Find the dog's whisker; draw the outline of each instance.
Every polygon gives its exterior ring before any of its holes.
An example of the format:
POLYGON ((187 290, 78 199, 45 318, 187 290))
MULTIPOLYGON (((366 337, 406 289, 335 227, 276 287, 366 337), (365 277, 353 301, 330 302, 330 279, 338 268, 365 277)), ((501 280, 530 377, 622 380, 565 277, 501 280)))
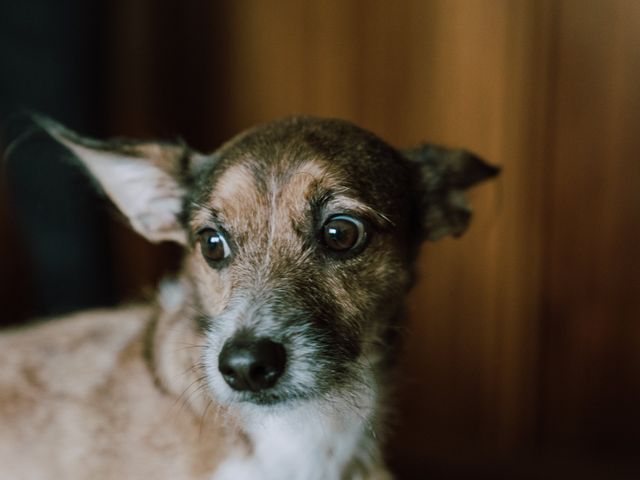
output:
POLYGON ((172 409, 179 405, 183 408, 187 405, 186 404, 193 394, 193 393, 197 391, 200 385, 206 380, 206 376, 202 375, 191 382, 174 401, 172 409), (188 392, 195 386, 196 388, 193 392, 188 392))

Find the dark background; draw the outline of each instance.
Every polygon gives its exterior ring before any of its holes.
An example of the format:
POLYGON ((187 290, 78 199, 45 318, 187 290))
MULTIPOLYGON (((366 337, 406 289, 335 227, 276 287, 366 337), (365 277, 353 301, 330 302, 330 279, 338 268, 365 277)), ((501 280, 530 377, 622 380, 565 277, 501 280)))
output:
POLYGON ((10 145, 0 184, 0 321, 4 324, 139 297, 179 261, 179 251, 168 245, 150 246, 109 215, 109 206, 95 194, 83 175, 61 160, 62 151, 37 132, 20 137, 29 127, 23 108, 39 110, 88 135, 181 138, 207 152, 233 134, 256 123, 294 112, 347 118, 365 126, 397 146, 407 146, 426 140, 468 147, 505 168, 500 181, 473 191, 476 219, 467 236, 426 246, 420 260, 421 280, 410 297, 411 316, 396 432, 390 440, 390 458, 401 479, 640 479, 640 20, 640 2, 629 0, 384 0, 172 2, 145 0, 0 0, 0 112, 5 146, 10 145))

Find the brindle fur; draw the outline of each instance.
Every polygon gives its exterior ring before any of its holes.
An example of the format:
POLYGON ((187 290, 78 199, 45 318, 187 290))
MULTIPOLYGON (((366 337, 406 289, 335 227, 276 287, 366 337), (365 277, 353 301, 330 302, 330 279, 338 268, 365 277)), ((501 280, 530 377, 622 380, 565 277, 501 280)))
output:
POLYGON ((154 306, 132 306, 110 311, 79 314, 23 330, 4 333, 0 338, 0 477, 16 479, 67 478, 241 479, 388 478, 381 452, 390 383, 403 314, 402 300, 413 279, 413 263, 421 240, 461 234, 471 216, 461 191, 498 172, 468 152, 427 145, 401 152, 347 121, 294 117, 261 126, 241 134, 211 155, 200 155, 181 145, 123 141, 102 142, 85 139, 44 118, 36 120, 76 155, 139 232, 152 241, 172 240, 183 244, 187 251, 180 277, 164 284, 154 306), (243 331, 282 343, 287 351, 287 369, 274 388, 256 393, 232 391, 217 370, 217 357, 226 339, 243 331), (360 217, 368 227, 368 242, 362 251, 338 256, 323 245, 319 232, 325 220, 336 213, 360 217), (212 227, 226 234, 232 254, 225 262, 210 265, 198 251, 198 231, 212 227))

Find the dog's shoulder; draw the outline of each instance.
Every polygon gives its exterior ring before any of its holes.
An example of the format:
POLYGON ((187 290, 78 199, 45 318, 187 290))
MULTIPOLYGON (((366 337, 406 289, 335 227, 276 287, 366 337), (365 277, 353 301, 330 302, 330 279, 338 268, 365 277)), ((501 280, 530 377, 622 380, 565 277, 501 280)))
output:
POLYGON ((212 470, 215 463, 217 442, 214 435, 200 435, 200 421, 176 403, 176 399, 157 388, 145 357, 145 342, 156 312, 154 306, 136 306, 109 310, 83 312, 0 333, 0 426, 0 478, 200 478, 212 470), (39 458, 39 464, 29 461, 30 455, 39 458), (28 451, 29 455, 17 454, 28 451))
POLYGON ((113 369, 126 348, 143 336, 145 326, 152 314, 151 306, 132 306, 124 308, 89 311, 37 322, 25 327, 0 332, 0 361, 3 367, 0 371, 0 383, 2 391, 29 392, 40 395, 46 392, 62 392, 66 395, 81 395, 101 381, 113 369))

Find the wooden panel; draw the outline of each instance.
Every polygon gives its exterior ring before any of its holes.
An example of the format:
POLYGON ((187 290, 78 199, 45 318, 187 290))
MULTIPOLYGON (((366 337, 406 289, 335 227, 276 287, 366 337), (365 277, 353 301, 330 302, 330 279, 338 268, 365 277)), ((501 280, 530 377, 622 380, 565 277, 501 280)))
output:
POLYGON ((232 87, 228 93, 231 99, 228 112, 228 121, 238 130, 276 117, 298 113, 354 118, 358 98, 356 76, 358 63, 356 33, 354 29, 358 13, 355 2, 303 2, 292 0, 281 1, 276 9, 270 3, 257 0, 245 0, 230 3, 228 44, 230 52, 225 72, 232 87))
POLYGON ((514 2, 493 2, 490 9, 484 2, 430 2, 422 16, 411 15, 416 27, 411 43, 415 49, 405 110, 411 117, 406 127, 415 140, 424 135, 449 144, 466 145, 504 167, 503 177, 497 185, 484 187, 472 195, 477 214, 476 221, 465 238, 426 246, 421 267, 423 279, 412 294, 412 320, 408 361, 416 381, 406 389, 403 414, 410 428, 402 436, 412 438, 402 447, 414 450, 413 461, 423 456, 461 458, 472 452, 479 456, 497 455, 518 449, 530 437, 535 419, 535 370, 537 307, 540 291, 542 197, 544 164, 539 161, 544 147, 547 85, 546 59, 548 40, 539 33, 549 28, 550 16, 546 3, 514 2), (424 26, 434 24, 429 40, 423 38, 424 26))
MULTIPOLYGON (((414 0, 276 1, 187 2, 188 6, 119 0, 111 3, 110 122, 112 134, 170 136, 180 133, 199 149, 210 149, 231 134, 258 122, 293 113, 343 117, 359 123, 400 147, 428 140, 468 147, 505 168, 501 180, 471 193, 477 214, 468 236, 424 247, 420 262, 421 279, 410 296, 410 319, 403 374, 407 379, 399 392, 399 428, 390 445, 396 462, 407 478, 419 478, 435 464, 443 467, 433 478, 451 478, 458 464, 471 478, 479 472, 496 472, 495 465, 516 465, 520 455, 574 450, 570 471, 586 472, 586 452, 638 450, 640 387, 640 257, 637 246, 640 240, 640 135, 640 3, 627 0, 414 0)), ((115 227, 113 237, 123 292, 131 292, 155 278, 176 252, 150 247, 138 238, 115 227)), ((530 470, 533 460, 518 467, 531 472, 527 478, 552 478, 546 465, 530 470)))
POLYGON ((554 65, 557 82, 553 160, 550 178, 552 189, 548 205, 548 259, 546 263, 548 294, 544 323, 545 343, 545 374, 544 435, 549 441, 574 448, 590 448, 615 452, 640 450, 640 348, 640 258, 637 251, 640 240, 640 135, 640 3, 622 0, 606 2, 567 0, 562 3, 559 19, 560 37, 554 65))

